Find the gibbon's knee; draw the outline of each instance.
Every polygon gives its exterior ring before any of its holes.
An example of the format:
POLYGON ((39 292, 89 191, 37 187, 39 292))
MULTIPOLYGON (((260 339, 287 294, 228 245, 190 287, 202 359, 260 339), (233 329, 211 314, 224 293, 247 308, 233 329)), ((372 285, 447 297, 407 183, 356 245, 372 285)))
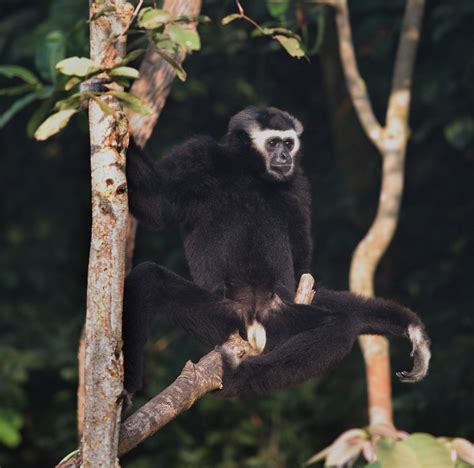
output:
POLYGON ((135 288, 140 289, 144 288, 145 289, 152 288, 153 291, 164 288, 166 284, 167 272, 163 267, 153 262, 143 262, 133 268, 133 269, 126 278, 125 285, 127 289, 135 288))

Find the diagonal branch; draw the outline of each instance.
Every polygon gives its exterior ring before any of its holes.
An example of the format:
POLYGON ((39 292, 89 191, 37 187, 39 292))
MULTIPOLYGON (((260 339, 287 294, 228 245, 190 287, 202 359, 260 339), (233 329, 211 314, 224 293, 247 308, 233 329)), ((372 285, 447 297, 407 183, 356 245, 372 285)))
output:
MULTIPOLYGON (((195 402, 210 392, 222 388, 224 372, 224 365, 221 353, 214 350, 201 358, 197 365, 188 360, 179 376, 173 383, 130 416, 126 421, 121 424, 120 431, 118 452, 119 456, 123 456, 162 428, 192 406, 195 402)), ((236 334, 231 336, 223 346, 242 359, 255 354, 248 342, 236 334)), ((295 298, 296 303, 308 304, 312 302, 314 279, 310 274, 305 274, 301 277, 295 298)), ((59 468, 79 468, 81 464, 81 453, 76 454, 56 466, 59 468)))

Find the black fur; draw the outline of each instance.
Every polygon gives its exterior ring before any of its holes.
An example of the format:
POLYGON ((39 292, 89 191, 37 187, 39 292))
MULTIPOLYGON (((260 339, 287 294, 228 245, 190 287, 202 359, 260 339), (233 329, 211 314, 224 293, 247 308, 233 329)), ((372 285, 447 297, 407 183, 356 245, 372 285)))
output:
POLYGON ((308 183, 299 166, 300 150, 293 159, 297 169, 285 180, 273 180, 266 171, 263 157, 255 149, 249 137, 249 129, 256 124, 262 129, 295 130, 299 135, 303 128, 295 118, 274 108, 250 108, 231 118, 226 143, 221 145, 208 137, 193 138, 156 163, 135 147, 131 148, 127 162, 127 173, 130 209, 140 222, 157 231, 170 223, 176 224, 180 230, 193 281, 187 281, 155 263, 144 263, 136 267, 126 279, 124 312, 125 387, 131 394, 141 387, 143 350, 155 314, 175 324, 210 346, 222 345, 235 329, 245 337, 247 326, 256 319, 265 327, 267 339, 263 355, 251 357, 233 369, 229 358, 221 396, 232 396, 249 392, 262 393, 296 384, 319 375, 336 364, 349 353, 358 335, 365 333, 406 336, 410 325, 417 327, 421 341, 414 344, 415 370, 402 376, 407 381, 419 380, 426 373, 429 356, 426 351, 429 342, 418 317, 411 311, 395 303, 378 299, 364 299, 350 293, 318 289, 312 306, 296 305, 292 301, 297 281, 302 273, 309 271, 311 258, 310 201, 308 183))

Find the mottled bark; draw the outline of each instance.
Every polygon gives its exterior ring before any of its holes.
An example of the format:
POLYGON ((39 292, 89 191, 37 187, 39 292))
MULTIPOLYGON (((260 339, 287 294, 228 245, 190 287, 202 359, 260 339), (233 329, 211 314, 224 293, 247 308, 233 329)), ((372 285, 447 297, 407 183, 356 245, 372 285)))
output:
MULTIPOLYGON (((420 33, 424 4, 424 0, 407 0, 400 40, 394 67, 394 73, 385 126, 380 124, 374 114, 367 89, 358 69, 351 30, 347 0, 333 0, 320 3, 328 3, 335 7, 335 18, 339 41, 339 51, 348 89, 356 112, 363 128, 369 138, 378 149, 383 158, 382 182, 377 213, 373 223, 367 234, 355 249, 350 270, 350 290, 368 296, 374 296, 374 275, 379 262, 391 241, 397 225, 403 188, 405 155, 408 138, 408 121, 411 81, 415 57, 420 33)), ((369 418, 371 423, 393 423, 388 342, 384 337, 363 336, 360 341, 366 365, 369 400, 369 418)))
MULTIPOLYGON (((125 256, 126 224, 128 208, 125 171, 125 158, 129 137, 127 120, 117 101, 111 97, 101 97, 115 112, 114 116, 105 114, 94 100, 89 102, 89 120, 91 151, 92 228, 88 275, 86 320, 84 332, 83 368, 80 372, 84 379, 83 429, 81 441, 82 467, 118 467, 117 453, 123 386, 122 329, 122 305, 125 256)), ((90 39, 91 57, 98 66, 107 67, 115 66, 125 54, 125 36, 112 42, 111 37, 118 35, 128 26, 133 9, 125 0, 109 0, 99 3, 93 0, 90 4, 90 16, 107 6, 116 9, 90 23, 90 39)))
MULTIPOLYGON (((195 402, 209 392, 222 388, 223 374, 224 368, 221 354, 214 350, 207 354, 196 364, 188 361, 179 376, 172 384, 129 417, 121 426, 120 431, 119 450, 119 456, 126 454, 146 439, 154 434, 179 415, 190 408, 195 402)), ((301 278, 295 298, 295 302, 303 304, 310 304, 314 295, 313 286, 315 281, 310 274, 304 274, 301 278)), ((236 333, 223 345, 243 359, 256 354, 254 350, 236 333)), ((57 466, 61 468, 78 468, 81 464, 81 454, 79 453, 57 466)))
MULTIPOLYGON (((151 115, 145 116, 126 111, 129 122, 129 130, 138 145, 143 148, 148 140, 164 106, 175 76, 174 69, 156 53, 154 45, 150 45, 140 68, 140 78, 133 83, 131 93, 139 97, 146 102, 152 111, 151 115)), ((163 9, 170 13, 171 18, 183 16, 195 17, 199 15, 201 7, 201 0, 165 0, 163 9)), ((84 343, 82 334, 80 342, 78 355, 79 365, 78 408, 78 433, 82 435, 84 411, 84 377, 82 361, 84 354, 84 343)), ((125 272, 128 273, 132 269, 137 223, 133 217, 128 213, 125 261, 125 272)), ((174 58, 181 64, 186 54, 180 53, 174 58)), ((195 28, 197 24, 191 24, 185 27, 195 28)))

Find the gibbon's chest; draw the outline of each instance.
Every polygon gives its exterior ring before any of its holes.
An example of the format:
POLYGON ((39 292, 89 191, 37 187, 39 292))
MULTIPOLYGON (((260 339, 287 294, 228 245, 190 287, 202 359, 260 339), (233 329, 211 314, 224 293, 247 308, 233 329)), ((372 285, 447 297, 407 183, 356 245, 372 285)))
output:
POLYGON ((183 236, 203 236, 208 239, 213 238, 222 238, 233 232, 239 238, 265 235, 270 238, 282 235, 287 236, 290 208, 287 195, 276 186, 256 183, 245 179, 233 178, 223 178, 208 185, 206 190, 201 191, 197 197, 190 197, 182 207, 181 230, 183 236))

